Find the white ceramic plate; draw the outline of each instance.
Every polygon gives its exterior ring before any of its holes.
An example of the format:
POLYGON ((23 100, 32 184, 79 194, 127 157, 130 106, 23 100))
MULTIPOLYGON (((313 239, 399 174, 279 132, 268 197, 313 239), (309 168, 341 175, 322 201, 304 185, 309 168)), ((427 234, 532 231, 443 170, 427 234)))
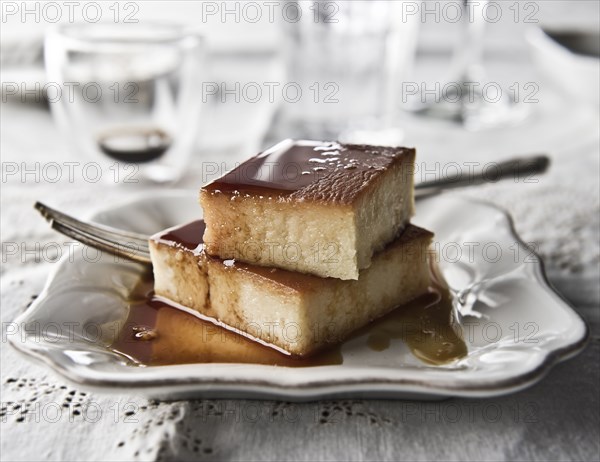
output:
MULTIPOLYGON (((108 255, 93 263, 94 251, 86 259, 77 251, 72 262, 67 256, 56 265, 43 292, 36 301, 17 321, 21 327, 19 334, 9 336, 12 345, 22 352, 43 362, 70 380, 89 387, 117 391, 126 388, 147 396, 170 399, 197 396, 306 400, 336 397, 409 398, 439 398, 449 396, 491 396, 516 391, 536 382, 557 362, 581 350, 589 336, 585 322, 548 286, 540 260, 517 238, 508 215, 494 206, 448 195, 418 201, 415 223, 435 231, 441 268, 459 303, 469 356, 443 367, 428 365, 415 358, 401 340, 394 340, 387 350, 378 353, 368 348, 364 338, 359 337, 342 345, 343 365, 296 368, 240 364, 210 364, 140 367, 105 347, 114 333, 112 327, 128 315, 125 299, 142 272, 137 264, 120 262, 108 255)), ((195 192, 169 192, 111 208, 95 215, 95 221, 148 234, 200 216, 195 192)))

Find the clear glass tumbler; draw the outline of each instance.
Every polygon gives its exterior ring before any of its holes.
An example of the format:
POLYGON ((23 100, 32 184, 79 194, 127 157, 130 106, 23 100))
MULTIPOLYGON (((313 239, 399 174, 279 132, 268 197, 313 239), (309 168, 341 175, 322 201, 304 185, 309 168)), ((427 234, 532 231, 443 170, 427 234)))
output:
POLYGON ((77 155, 84 155, 89 162, 95 162, 101 169, 102 177, 114 183, 173 182, 180 178, 185 169, 196 140, 201 104, 201 85, 197 78, 203 70, 204 58, 204 42, 200 36, 180 26, 160 24, 71 24, 56 28, 47 35, 45 46, 45 57, 49 89, 48 96, 53 113, 77 155))
POLYGON ((402 78, 411 66, 414 55, 419 21, 416 16, 408 17, 401 12, 404 2, 374 1, 352 1, 336 2, 319 0, 312 2, 290 2, 286 10, 287 15, 283 24, 287 42, 286 52, 288 85, 299 87, 302 96, 284 103, 283 114, 294 136, 306 136, 319 139, 339 139, 341 135, 356 131, 385 129, 391 122, 396 107, 402 78))

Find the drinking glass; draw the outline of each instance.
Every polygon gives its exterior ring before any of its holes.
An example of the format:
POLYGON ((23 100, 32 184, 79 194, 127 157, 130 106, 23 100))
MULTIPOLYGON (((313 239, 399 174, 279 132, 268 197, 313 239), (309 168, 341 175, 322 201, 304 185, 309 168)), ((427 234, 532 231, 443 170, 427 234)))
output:
POLYGON ((75 152, 100 166, 102 177, 116 183, 131 182, 151 182, 164 183, 176 181, 185 169, 196 140, 201 99, 200 85, 197 80, 202 70, 204 58, 204 47, 202 38, 193 32, 176 25, 158 24, 71 24, 56 28, 47 35, 45 45, 45 58, 48 82, 54 87, 48 96, 53 113, 75 152))
POLYGON ((432 102, 426 93, 419 94, 419 101, 411 101, 405 108, 419 115, 456 122, 470 130, 488 129, 497 126, 521 121, 526 115, 525 108, 517 103, 505 88, 501 88, 496 98, 489 98, 482 92, 480 83, 485 83, 486 74, 482 61, 486 21, 483 14, 489 0, 462 0, 462 19, 463 25, 462 36, 454 52, 454 63, 452 67, 452 74, 446 84, 439 88, 451 88, 447 91, 442 91, 432 102))
POLYGON ((294 14, 291 5, 287 10, 288 15, 283 23, 286 40, 287 84, 292 88, 291 95, 284 103, 282 114, 289 133, 297 137, 308 137, 316 139, 341 139, 354 133, 382 129, 390 124, 392 114, 395 108, 402 75, 411 64, 415 51, 418 22, 417 16, 405 18, 399 13, 403 2, 363 1, 337 2, 325 1, 303 2, 289 2, 296 5, 298 12, 294 14))

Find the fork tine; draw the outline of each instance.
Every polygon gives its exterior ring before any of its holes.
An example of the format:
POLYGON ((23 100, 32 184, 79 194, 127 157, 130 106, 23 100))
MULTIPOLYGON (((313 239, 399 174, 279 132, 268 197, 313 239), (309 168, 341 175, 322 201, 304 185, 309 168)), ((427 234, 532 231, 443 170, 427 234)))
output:
POLYGON ((148 249, 148 243, 147 238, 142 240, 142 239, 131 237, 113 231, 109 229, 98 228, 94 225, 85 224, 85 226, 80 224, 78 221, 66 220, 62 218, 52 218, 52 224, 56 223, 75 230, 92 238, 106 241, 121 245, 134 245, 138 248, 148 249))
POLYGON ((148 241, 148 237, 140 234, 125 231, 94 223, 85 223, 49 207, 37 201, 34 207, 51 223, 51 227, 57 231, 87 245, 123 258, 145 264, 151 263, 148 241))
POLYGON ((95 223, 92 224, 81 221, 47 206, 40 202, 36 202, 34 206, 48 221, 56 221, 77 230, 84 231, 95 236, 101 236, 108 240, 119 240, 122 238, 135 241, 142 245, 147 245, 148 236, 132 232, 122 230, 95 223))
POLYGON ((105 239, 96 235, 87 233, 87 232, 53 220, 51 224, 52 228, 65 235, 73 238, 80 242, 105 252, 130 260, 140 263, 151 264, 151 260, 147 244, 140 248, 133 248, 123 241, 114 241, 105 239))

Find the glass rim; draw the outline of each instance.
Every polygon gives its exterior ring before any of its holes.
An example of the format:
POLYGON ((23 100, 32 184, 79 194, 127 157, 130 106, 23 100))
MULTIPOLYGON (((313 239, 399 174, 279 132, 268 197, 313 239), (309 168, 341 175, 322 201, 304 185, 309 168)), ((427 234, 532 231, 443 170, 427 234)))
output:
POLYGON ((70 41, 74 45, 79 44, 83 46, 96 45, 96 46, 109 45, 132 46, 164 44, 169 44, 192 41, 199 44, 205 40, 198 29, 187 25, 162 22, 126 23, 99 22, 94 24, 80 23, 59 25, 49 30, 47 37, 53 37, 70 41))

